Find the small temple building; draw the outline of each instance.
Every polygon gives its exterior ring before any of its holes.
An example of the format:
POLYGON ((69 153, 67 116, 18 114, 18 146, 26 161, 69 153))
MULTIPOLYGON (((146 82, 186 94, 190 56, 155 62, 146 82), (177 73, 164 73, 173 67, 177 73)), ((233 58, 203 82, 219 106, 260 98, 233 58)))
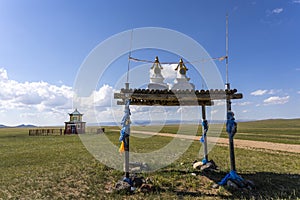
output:
POLYGON ((85 133, 85 128, 86 122, 83 122, 82 119, 83 114, 80 113, 76 108, 73 113, 69 113, 70 119, 68 122, 65 122, 65 128, 64 133, 67 134, 78 134, 85 133))

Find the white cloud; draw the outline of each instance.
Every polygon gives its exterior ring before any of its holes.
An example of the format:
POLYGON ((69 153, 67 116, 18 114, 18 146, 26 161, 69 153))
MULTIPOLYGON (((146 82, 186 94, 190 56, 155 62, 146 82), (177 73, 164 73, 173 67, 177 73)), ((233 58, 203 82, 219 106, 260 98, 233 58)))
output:
POLYGON ((14 108, 18 109, 20 107, 34 105, 39 105, 41 104, 51 106, 52 109, 58 106, 65 106, 70 107, 66 105, 71 103, 68 101, 72 98, 73 94, 71 87, 65 86, 66 85, 58 86, 52 85, 48 83, 42 81, 38 82, 28 82, 22 83, 12 80, 7 79, 3 80, 3 78, 0 82, 0 87, 2 88, 0 92, 1 101, 10 104, 14 108))
POLYGON ((267 105, 283 104, 287 103, 289 100, 290 96, 281 97, 277 96, 273 96, 271 97, 270 97, 264 100, 264 104, 267 105))
POLYGON ((165 81, 170 80, 174 81, 173 80, 176 78, 176 73, 175 69, 177 66, 177 64, 163 64, 162 66, 163 68, 162 72, 161 70, 163 77, 167 80, 165 81))
POLYGON ((252 102, 240 102, 242 103, 237 103, 238 106, 244 106, 252 104, 252 102))
POLYGON ((7 72, 4 68, 0 68, 0 81, 5 80, 9 79, 8 78, 7 72))
POLYGON ((225 106, 226 104, 226 100, 215 100, 214 102, 214 106, 225 106))
POLYGON ((273 95, 280 93, 282 93, 283 90, 281 89, 272 89, 268 91, 268 94, 273 95))
POLYGON ((300 94, 300 91, 296 92, 299 94, 300 94))
POLYGON ((277 94, 283 91, 281 90, 283 89, 276 89, 264 90, 258 89, 260 90, 257 90, 251 93, 250 94, 254 96, 261 96, 266 94, 273 95, 277 94))
POLYGON ((272 13, 275 14, 281 14, 279 13, 283 12, 283 8, 276 8, 272 10, 272 13))
POLYGON ((106 107, 110 107, 112 104, 112 102, 114 91, 113 87, 108 85, 103 85, 102 87, 97 90, 94 90, 89 97, 77 97, 75 96, 73 100, 73 107, 76 107, 84 110, 86 109, 101 110, 105 110, 106 107))
POLYGON ((261 89, 257 90, 251 93, 250 94, 254 96, 260 96, 265 94, 269 91, 267 90, 259 90, 261 89))
POLYGON ((111 100, 113 99, 114 90, 111 86, 107 85, 103 85, 98 91, 94 91, 94 101, 97 106, 109 106, 111 104, 111 100))
MULTIPOLYGON (((48 122, 52 121, 49 118, 52 112, 53 121, 59 119, 59 117, 55 117, 55 113, 61 114, 62 112, 67 113, 72 108, 72 104, 73 92, 71 87, 64 85, 59 86, 53 85, 43 81, 35 82, 20 82, 13 80, 9 79, 8 73, 5 69, 1 68, 0 71, 0 110, 4 113, 12 113, 9 115, 0 115, 0 120, 4 123, 12 124, 20 122, 23 123, 32 121, 32 123, 40 121, 41 122, 48 122), (32 116, 36 116, 35 120, 32 116), (11 119, 8 119, 11 114, 11 119), (45 115, 40 114, 44 113, 45 115)), ((62 116, 64 119, 65 117, 63 114, 62 116)))
MULTIPOLYGON (((64 85, 57 86, 43 81, 35 82, 20 82, 10 79, 6 70, 2 68, 0 70, 0 118, 1 124, 14 125, 25 123, 39 125, 64 125, 64 121, 68 120, 68 113, 72 112, 72 109, 77 107, 80 112, 84 114, 83 119, 86 123, 103 122, 115 122, 119 123, 124 113, 124 106, 117 105, 113 97, 115 90, 112 86, 104 85, 92 92, 91 96, 77 99, 71 87, 64 85)), ((154 120, 179 119, 188 120, 200 119, 200 107, 183 107, 178 109, 178 107, 159 107, 131 106, 131 110, 133 114, 132 120, 140 120, 147 119, 154 120)), ((173 65, 164 66, 165 77, 172 80, 176 77, 176 72, 173 65)), ((216 104, 225 105, 225 101, 221 101, 216 104)))
POLYGON ((268 93, 268 94, 273 95, 277 92, 273 89, 271 89, 268 93))
POLYGON ((276 25, 280 25, 285 21, 279 17, 284 10, 283 8, 276 8, 272 10, 268 9, 265 11, 266 15, 265 17, 260 20, 261 22, 261 23, 273 26, 275 25, 278 26, 276 25))
POLYGON ((293 0, 292 4, 293 3, 299 3, 300 5, 300 0, 293 0))

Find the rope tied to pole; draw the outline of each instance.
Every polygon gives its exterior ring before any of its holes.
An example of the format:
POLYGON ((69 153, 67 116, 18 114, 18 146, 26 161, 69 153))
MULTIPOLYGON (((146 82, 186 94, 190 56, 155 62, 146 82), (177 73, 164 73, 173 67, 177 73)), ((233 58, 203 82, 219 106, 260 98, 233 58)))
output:
POLYGON ((208 121, 207 120, 203 120, 202 124, 203 128, 203 133, 201 139, 200 137, 200 142, 203 143, 204 143, 204 136, 205 138, 208 131, 208 129, 209 125, 208 127, 208 121))
POLYGON ((234 113, 230 111, 227 114, 226 130, 229 136, 229 137, 233 138, 237 131, 237 123, 235 122, 234 113))
POLYGON ((129 107, 130 103, 130 101, 131 100, 127 99, 125 105, 124 115, 121 122, 122 128, 120 131, 120 135, 119 140, 121 143, 121 147, 120 145, 119 152, 121 153, 125 151, 125 147, 129 144, 127 144, 125 138, 130 136, 130 126, 131 122, 130 118, 131 112, 129 107))
MULTIPOLYGON (((188 64, 199 63, 199 62, 202 63, 208 62, 213 60, 217 60, 222 61, 226 59, 227 59, 228 56, 220 56, 222 57, 217 57, 209 59, 203 59, 192 61, 191 62, 185 61, 184 63, 188 64)), ((136 58, 129 56, 129 58, 128 59, 136 62, 153 63, 155 63, 155 61, 142 59, 136 58)), ((170 61, 168 62, 160 62, 160 64, 178 64, 178 61, 170 61)))

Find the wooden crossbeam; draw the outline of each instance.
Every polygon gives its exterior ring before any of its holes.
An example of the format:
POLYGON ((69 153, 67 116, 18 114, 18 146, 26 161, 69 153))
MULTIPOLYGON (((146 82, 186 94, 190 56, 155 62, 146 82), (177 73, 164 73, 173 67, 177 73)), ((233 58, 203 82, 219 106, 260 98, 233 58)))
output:
POLYGON ((168 90, 160 90, 138 89, 121 89, 120 93, 114 93, 114 98, 123 100, 116 103, 119 105, 124 105, 125 99, 131 99, 131 105, 145 105, 150 106, 154 105, 173 106, 187 106, 202 105, 209 106, 213 105, 213 100, 232 99, 240 99, 244 97, 241 93, 237 93, 237 89, 229 90, 174 90, 176 91, 168 90))
MULTIPOLYGON (((208 106, 212 106, 213 104, 213 102, 211 101, 169 101, 151 100, 143 100, 131 99, 131 101, 130 105, 136 105, 153 106, 157 105, 166 106, 197 106, 201 105, 208 106)), ((117 105, 124 105, 125 103, 125 101, 117 101, 117 105)))

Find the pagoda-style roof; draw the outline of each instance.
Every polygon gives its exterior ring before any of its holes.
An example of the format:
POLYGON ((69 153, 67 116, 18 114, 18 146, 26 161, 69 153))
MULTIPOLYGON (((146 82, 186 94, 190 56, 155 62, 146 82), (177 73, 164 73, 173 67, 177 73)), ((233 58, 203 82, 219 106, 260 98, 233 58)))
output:
POLYGON ((71 113, 68 114, 71 115, 84 115, 80 113, 77 109, 77 108, 71 113))

